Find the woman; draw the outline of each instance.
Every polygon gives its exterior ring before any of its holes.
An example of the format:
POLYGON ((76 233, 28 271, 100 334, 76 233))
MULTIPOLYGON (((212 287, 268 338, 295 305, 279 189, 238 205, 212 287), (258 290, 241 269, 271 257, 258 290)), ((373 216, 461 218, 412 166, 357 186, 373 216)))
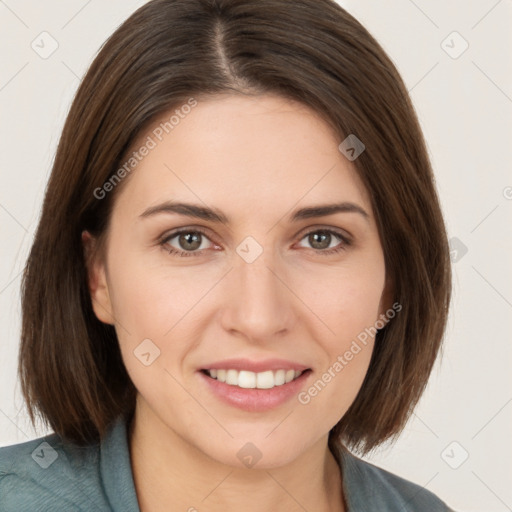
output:
POLYGON ((32 421, 39 415, 56 434, 0 450, 0 510, 288 510, 333 511, 449 510, 445 503, 429 491, 357 458, 398 435, 422 394, 441 345, 450 299, 450 262, 445 229, 423 136, 402 79, 382 48, 356 20, 331 0, 152 0, 132 15, 106 42, 80 85, 64 126, 37 231, 24 274, 20 378, 32 421))

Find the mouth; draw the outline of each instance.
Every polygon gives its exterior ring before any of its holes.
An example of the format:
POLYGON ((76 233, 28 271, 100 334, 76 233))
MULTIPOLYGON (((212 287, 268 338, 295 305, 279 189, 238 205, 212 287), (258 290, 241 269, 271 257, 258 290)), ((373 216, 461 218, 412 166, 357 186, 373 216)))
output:
POLYGON ((210 378, 226 384, 230 386, 246 389, 270 389, 283 386, 300 378, 303 374, 311 372, 311 369, 300 370, 286 369, 268 370, 260 372, 254 372, 246 370, 239 370, 230 368, 222 369, 217 368, 215 369, 205 369, 199 370, 204 374, 210 378))
POLYGON ((275 367, 271 370, 253 371, 231 368, 223 363, 215 368, 204 368, 197 371, 201 381, 205 386, 208 393, 217 400, 237 409, 254 413, 261 413, 272 410, 291 402, 307 384, 313 372, 312 368, 283 368, 275 367))
POLYGON ((208 393, 217 400, 236 408, 249 412, 263 412, 272 410, 290 402, 308 382, 313 372, 313 369, 297 361, 281 358, 259 358, 254 357, 238 357, 220 360, 199 366, 197 374, 201 377, 200 381, 205 385, 208 393))

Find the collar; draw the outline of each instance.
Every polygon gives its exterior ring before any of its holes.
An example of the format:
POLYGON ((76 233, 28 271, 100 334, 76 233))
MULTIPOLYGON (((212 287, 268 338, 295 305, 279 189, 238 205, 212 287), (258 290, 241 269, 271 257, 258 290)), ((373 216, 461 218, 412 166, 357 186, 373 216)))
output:
POLYGON ((100 468, 101 478, 107 498, 111 507, 114 512, 140 512, 136 494, 131 466, 129 449, 127 437, 127 422, 125 417, 120 416, 113 424, 102 441, 100 449, 100 468))

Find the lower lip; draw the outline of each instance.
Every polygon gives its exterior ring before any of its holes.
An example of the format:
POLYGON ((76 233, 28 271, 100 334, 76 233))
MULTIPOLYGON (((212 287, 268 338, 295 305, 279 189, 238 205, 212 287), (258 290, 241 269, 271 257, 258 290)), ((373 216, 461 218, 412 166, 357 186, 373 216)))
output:
POLYGON ((227 384, 210 377, 201 371, 198 372, 200 376, 206 383, 215 396, 224 402, 230 405, 249 412, 260 412, 269 410, 277 407, 285 403, 293 397, 297 395, 312 371, 307 369, 296 379, 288 383, 268 389, 248 389, 227 384))

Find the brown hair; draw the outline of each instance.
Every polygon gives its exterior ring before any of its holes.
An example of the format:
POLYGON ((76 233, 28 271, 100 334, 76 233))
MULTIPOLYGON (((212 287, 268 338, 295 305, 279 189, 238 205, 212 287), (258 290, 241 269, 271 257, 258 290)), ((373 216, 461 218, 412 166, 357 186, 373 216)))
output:
POLYGON ((192 97, 199 99, 220 93, 255 94, 275 93, 309 106, 326 120, 343 141, 350 133, 361 139, 367 148, 353 163, 370 195, 384 253, 387 273, 393 284, 394 298, 403 307, 399 314, 377 334, 369 371, 353 404, 329 434, 329 447, 344 445, 364 453, 400 433, 423 391, 441 345, 450 300, 451 272, 446 234, 424 138, 406 88, 393 63, 364 27, 333 0, 152 0, 136 11, 103 45, 79 87, 66 120, 46 192, 40 221, 25 269, 22 286, 22 326, 19 369, 22 389, 33 425, 36 413, 61 437, 81 444, 100 439, 118 414, 133 414, 136 392, 123 364, 114 327, 100 322, 92 311, 81 233, 86 229, 101 240, 107 230, 113 202, 126 179, 100 201, 93 193, 113 175, 133 143, 153 119, 192 97))

